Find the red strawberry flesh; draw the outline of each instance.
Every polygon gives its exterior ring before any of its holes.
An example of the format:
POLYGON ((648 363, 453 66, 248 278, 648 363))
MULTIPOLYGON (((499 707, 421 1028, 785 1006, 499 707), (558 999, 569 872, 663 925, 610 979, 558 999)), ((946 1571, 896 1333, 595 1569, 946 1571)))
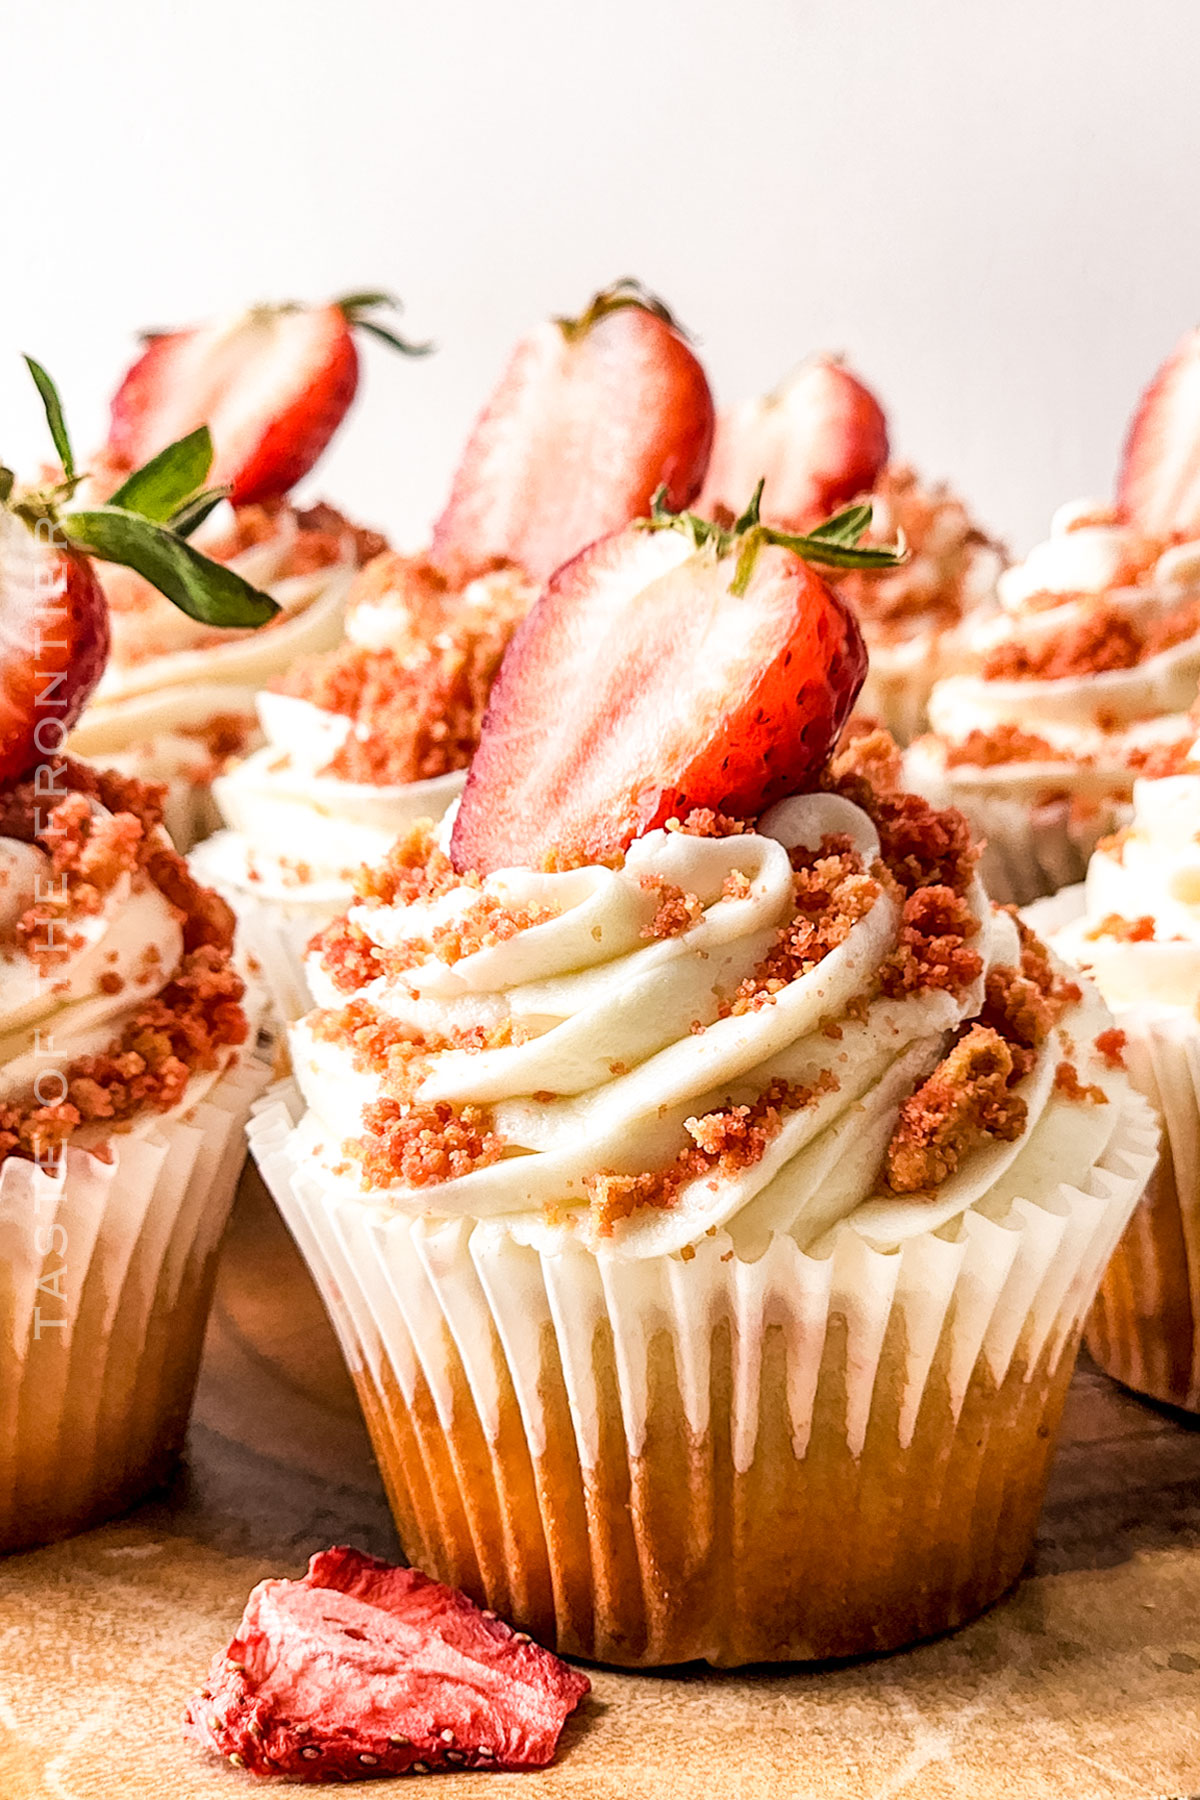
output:
POLYGON ((1118 509, 1121 517, 1152 537, 1163 539, 1200 537, 1200 331, 1198 327, 1183 338, 1141 396, 1127 435, 1117 487, 1118 509))
POLYGON ((676 329, 657 313, 637 304, 602 312, 590 323, 545 322, 518 343, 499 385, 473 429, 433 538, 432 558, 452 579, 463 580, 500 561, 515 563, 540 582, 588 544, 646 513, 657 489, 665 484, 671 509, 684 508, 699 491, 712 444, 714 407, 703 368, 676 329))
POLYGON ((183 1730, 189 1739, 258 1773, 321 1781, 470 1767, 514 1770, 542 1766, 552 1760, 564 1722, 591 1687, 586 1677, 456 1592, 414 1570, 395 1567, 352 1549, 336 1547, 313 1557, 302 1581, 264 1580, 251 1593, 240 1625, 225 1654, 214 1661, 206 1690, 188 1705, 183 1730))
POLYGON ((54 544, 50 523, 36 531, 7 510, 0 508, 0 784, 19 780, 38 762, 53 757, 102 675, 109 649, 109 621, 103 594, 93 568, 84 557, 54 544))
POLYGON ((117 465, 134 468, 204 423, 211 428, 215 451, 209 482, 230 485, 233 504, 242 505, 282 497, 312 468, 348 410, 358 385, 358 357, 348 320, 336 305, 306 308, 258 307, 225 321, 154 337, 126 375, 112 401, 108 451, 117 465))
POLYGON ((738 545, 721 557, 712 543, 697 551, 683 532, 633 527, 590 547, 556 575, 515 637, 498 677, 453 832, 451 855, 459 871, 542 865, 549 859, 603 860, 652 828, 699 807, 751 818, 777 799, 812 785, 849 714, 866 672, 866 652, 852 613, 815 571, 790 549, 762 543, 743 593, 730 591, 738 566, 738 545))
POLYGON ((822 356, 805 363, 774 393, 723 413, 718 423, 710 464, 697 510, 708 517, 719 508, 735 514, 760 478, 765 478, 763 517, 766 522, 789 532, 801 531, 872 489, 888 458, 887 418, 872 392, 837 359, 822 356))

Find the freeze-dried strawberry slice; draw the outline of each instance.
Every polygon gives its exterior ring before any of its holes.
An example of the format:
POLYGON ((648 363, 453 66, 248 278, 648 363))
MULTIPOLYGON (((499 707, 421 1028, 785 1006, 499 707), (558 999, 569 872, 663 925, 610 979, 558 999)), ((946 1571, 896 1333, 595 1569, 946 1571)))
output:
POLYGON ((811 787, 848 716, 866 672, 866 651, 852 611, 808 564, 877 567, 896 561, 893 551, 856 548, 872 509, 857 505, 803 539, 772 530, 758 522, 759 493, 729 531, 694 516, 663 513, 594 544, 556 574, 514 638, 498 677, 455 824, 450 854, 459 871, 542 865, 549 859, 602 860, 668 819, 704 807, 749 818, 780 797, 811 787))
POLYGON ((707 475, 697 510, 706 516, 719 508, 735 511, 758 479, 765 479, 764 519, 787 532, 803 531, 849 501, 872 490, 889 454, 886 415, 870 390, 836 357, 820 356, 803 363, 776 391, 723 413, 719 419, 707 475))
POLYGON ((250 1595, 240 1626, 224 1655, 214 1660, 207 1688, 189 1703, 184 1720, 185 1737, 255 1772, 321 1781, 460 1768, 520 1769, 543 1766, 553 1758, 564 1722, 591 1687, 587 1678, 462 1595, 414 1570, 396 1567, 350 1548, 336 1547, 314 1556, 302 1581, 264 1580, 250 1595))
POLYGON ((432 560, 456 582, 501 562, 513 562, 539 582, 592 541, 622 527, 646 511, 660 484, 674 507, 687 507, 700 489, 712 442, 715 409, 704 372, 663 303, 629 280, 598 294, 579 318, 547 320, 518 343, 497 388, 471 431, 447 503, 434 529, 432 560))

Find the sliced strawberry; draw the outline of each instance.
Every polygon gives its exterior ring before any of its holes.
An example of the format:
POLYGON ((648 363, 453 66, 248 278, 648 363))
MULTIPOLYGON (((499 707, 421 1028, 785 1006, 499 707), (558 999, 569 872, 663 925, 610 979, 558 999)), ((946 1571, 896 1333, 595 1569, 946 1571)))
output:
POLYGON ((591 1688, 587 1678, 459 1593, 411 1569, 395 1567, 352 1549, 338 1546, 314 1556, 302 1581, 264 1580, 250 1594, 241 1623, 226 1651, 214 1661, 207 1688, 188 1705, 184 1720, 184 1736, 254 1772, 321 1782, 467 1768, 518 1769, 543 1766, 552 1760, 565 1720, 591 1688))
POLYGON ((459 871, 542 865, 550 857, 600 861, 671 817, 702 807, 750 818, 780 797, 811 787, 851 710, 867 669, 866 651, 852 612, 804 560, 805 553, 833 563, 876 566, 876 553, 853 548, 871 513, 865 506, 829 525, 826 539, 791 539, 760 526, 754 504, 729 533, 690 517, 631 527, 591 546, 556 574, 517 633, 498 677, 455 825, 450 853, 459 871))
POLYGON ((280 610, 273 598, 254 589, 236 571, 207 559, 187 542, 187 536, 220 496, 203 486, 212 458, 212 442, 204 426, 168 447, 145 466, 131 473, 107 505, 73 510, 69 504, 80 483, 58 393, 44 368, 25 358, 42 398, 63 477, 56 486, 17 490, 13 472, 0 464, 0 787, 17 781, 39 762, 54 757, 104 672, 110 641, 108 608, 90 559, 94 557, 130 567, 191 616, 214 626, 249 627, 264 624, 280 610))
POLYGON ((888 458, 887 417, 872 393, 836 358, 825 356, 806 361, 777 391, 720 415, 711 460, 697 510, 706 516, 737 510, 758 479, 765 478, 765 519, 787 532, 803 531, 850 500, 871 491, 888 458))
POLYGON ((352 331, 359 325, 412 355, 427 347, 409 345, 365 315, 370 307, 388 302, 385 295, 361 295, 324 306, 261 305, 226 320, 151 337, 143 353, 128 371, 112 401, 107 455, 120 466, 136 467, 204 423, 210 427, 215 445, 212 483, 229 486, 235 506, 284 496, 316 463, 348 410, 357 388, 360 365, 352 331))
POLYGON ((453 580, 460 581, 501 561, 515 563, 540 582, 586 545, 643 515, 661 485, 675 509, 688 505, 699 489, 710 452, 714 423, 713 402, 704 371, 661 303, 628 281, 597 295, 580 319, 547 321, 521 340, 466 445, 446 507, 434 529, 432 557, 453 580))
POLYGON ((103 672, 109 649, 108 613, 99 581, 85 556, 53 544, 47 532, 37 536, 22 519, 0 507, 0 787, 20 779, 38 760, 53 758, 103 672))
POLYGON ((1117 486, 1119 516, 1155 539, 1200 537, 1200 331, 1199 327, 1186 334, 1143 393, 1127 434, 1117 486))

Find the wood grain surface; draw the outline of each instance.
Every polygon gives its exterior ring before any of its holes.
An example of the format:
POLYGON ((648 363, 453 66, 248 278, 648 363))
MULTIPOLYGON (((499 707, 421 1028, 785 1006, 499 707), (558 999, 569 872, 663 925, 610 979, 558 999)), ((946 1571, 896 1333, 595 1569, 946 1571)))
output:
MULTIPOLYGON (((812 1671, 715 1673, 691 1669, 648 1675, 593 1671, 594 1693, 567 1729, 556 1765, 543 1774, 436 1776, 438 1800, 516 1793, 531 1800, 717 1800, 1099 1800, 1200 1795, 1200 1430, 1133 1398, 1086 1366, 1077 1375, 1030 1578, 986 1617, 953 1636, 892 1657, 812 1671)), ((310 1552, 338 1540, 392 1556, 398 1549, 355 1399, 316 1295, 288 1236, 254 1177, 246 1178, 226 1246, 187 1460, 169 1491, 123 1520, 63 1544, 0 1562, 0 1800, 187 1800, 271 1790, 182 1744, 177 1727, 182 1704, 234 1627, 251 1584, 267 1574, 299 1575, 310 1552)), ((410 1792, 411 1780, 365 1784, 363 1796, 410 1792)))

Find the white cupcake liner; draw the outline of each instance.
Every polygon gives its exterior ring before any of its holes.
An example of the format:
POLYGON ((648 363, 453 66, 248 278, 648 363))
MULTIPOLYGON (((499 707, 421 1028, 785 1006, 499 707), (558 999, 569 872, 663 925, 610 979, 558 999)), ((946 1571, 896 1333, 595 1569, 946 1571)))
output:
POLYGON ((200 845, 189 860, 193 872, 206 885, 216 890, 236 914, 238 951, 267 993, 275 1020, 291 1024, 310 1010, 313 1004, 304 972, 305 952, 312 937, 345 910, 354 897, 350 883, 339 896, 315 901, 255 894, 220 879, 205 855, 206 846, 200 845))
POLYGON ((545 1254, 471 1221, 413 1221, 345 1191, 311 1154, 295 1087, 281 1083, 256 1109, 249 1133, 253 1155, 316 1277, 358 1386, 406 1550, 412 1559, 570 1653, 624 1664, 801 1660, 884 1649, 942 1630, 981 1610, 1018 1576, 1033 1537, 1050 1451, 1083 1320, 1106 1261, 1153 1167, 1156 1131, 1147 1105, 1129 1094, 1108 1148, 1083 1186, 1015 1202, 1002 1223, 971 1212, 952 1235, 925 1234, 883 1254, 844 1225, 824 1260, 777 1236, 756 1263, 741 1261, 725 1233, 701 1240, 691 1258, 599 1259, 577 1243, 545 1254))
POLYGON ((192 1398, 219 1244, 244 1160, 243 1130, 250 1108, 271 1078, 267 1064, 250 1055, 230 1067, 187 1114, 156 1119, 148 1128, 111 1136, 112 1162, 70 1147, 57 1175, 15 1157, 0 1164, 0 1268, 3 1272, 0 1348, 0 1550, 45 1542, 97 1522, 131 1505, 164 1478, 182 1442, 192 1398))
POLYGON ((1128 818, 1128 804, 1116 799, 1098 800, 1083 818, 1067 796, 1033 806, 1025 799, 1014 799, 999 788, 994 791, 948 782, 943 803, 955 805, 966 815, 975 835, 985 842, 979 870, 990 897, 999 904, 1025 905, 1084 879, 1089 859, 1101 838, 1117 830, 1128 818))
MULTIPOLYGON (((1115 1019, 1126 1036, 1124 1054, 1132 1082, 1154 1107, 1164 1127, 1162 1158, 1107 1270, 1088 1325, 1086 1343, 1104 1370, 1134 1390, 1191 1411, 1200 1412, 1200 1021, 1182 1009, 1149 1004, 1118 1008, 1115 1019)), ((1079 920, 1085 909, 1084 889, 1078 886, 1027 909, 1024 916, 1037 932, 1047 937, 1079 920)))
POLYGON ((901 746, 907 745, 927 727, 927 707, 930 693, 939 672, 931 647, 925 646, 925 659, 911 666, 893 652, 878 648, 872 649, 867 677, 856 704, 859 712, 880 722, 901 746))

